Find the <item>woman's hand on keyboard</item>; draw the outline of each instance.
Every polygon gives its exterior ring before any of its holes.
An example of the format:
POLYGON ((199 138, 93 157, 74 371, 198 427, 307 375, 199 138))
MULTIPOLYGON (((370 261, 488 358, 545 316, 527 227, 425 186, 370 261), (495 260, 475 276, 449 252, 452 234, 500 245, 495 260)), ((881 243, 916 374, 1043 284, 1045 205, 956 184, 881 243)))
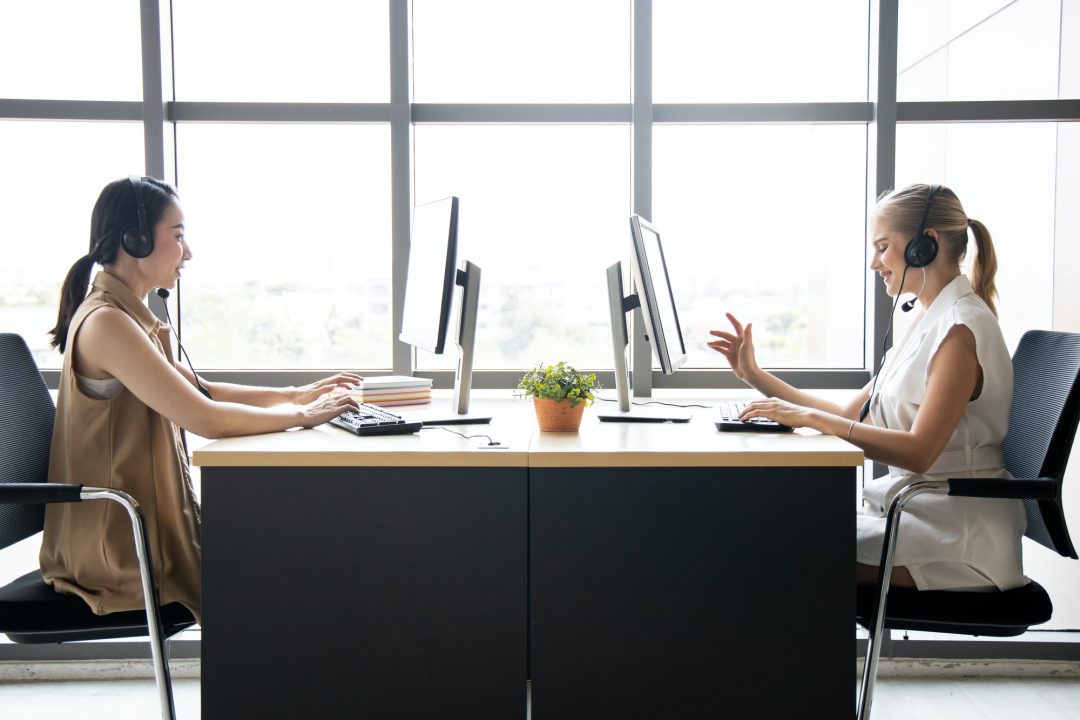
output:
POLYGON ((362 376, 349 372, 343 372, 328 378, 324 378, 304 386, 292 388, 292 402, 301 405, 311 403, 327 393, 337 388, 350 389, 363 380, 362 376))
POLYGON ((356 411, 359 407, 359 402, 348 393, 344 394, 326 395, 301 408, 301 419, 298 426, 308 428, 322 424, 347 411, 356 411))
POLYGON ((814 427, 813 423, 817 413, 814 409, 797 405, 775 398, 767 398, 748 403, 740 416, 739 420, 749 420, 755 418, 765 418, 773 420, 790 427, 814 427))

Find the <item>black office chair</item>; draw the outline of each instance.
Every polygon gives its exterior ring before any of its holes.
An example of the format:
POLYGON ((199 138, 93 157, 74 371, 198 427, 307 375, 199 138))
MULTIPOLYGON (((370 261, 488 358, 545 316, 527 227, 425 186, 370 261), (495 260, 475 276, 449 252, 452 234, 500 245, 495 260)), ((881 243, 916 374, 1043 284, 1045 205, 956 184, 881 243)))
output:
POLYGON ((45 503, 104 499, 120 503, 130 516, 139 563, 146 609, 96 616, 80 597, 56 592, 36 569, 0 589, 0 631, 17 643, 55 643, 95 639, 149 636, 163 718, 172 720, 175 716, 170 676, 164 647, 165 639, 194 624, 194 616, 177 602, 159 609, 142 514, 133 497, 117 490, 72 484, 46 483, 55 411, 51 398, 27 346, 18 334, 0 334, 0 550, 43 530, 45 503))
POLYGON ((1063 477, 1080 416, 1080 334, 1031 330, 1023 336, 1012 359, 1015 383, 1008 432, 1003 444, 1004 464, 1013 479, 960 478, 943 481, 913 483, 900 491, 888 511, 878 586, 859 587, 857 597, 857 622, 870 630, 857 719, 869 719, 880 651, 880 636, 883 628, 1002 637, 1021 635, 1031 626, 1049 621, 1053 608, 1047 592, 1034 580, 1022 587, 1002 592, 919 591, 901 588, 888 590, 901 513, 907 502, 923 492, 956 496, 1023 499, 1027 517, 1026 536, 1066 557, 1078 559, 1066 526, 1061 501, 1063 477))

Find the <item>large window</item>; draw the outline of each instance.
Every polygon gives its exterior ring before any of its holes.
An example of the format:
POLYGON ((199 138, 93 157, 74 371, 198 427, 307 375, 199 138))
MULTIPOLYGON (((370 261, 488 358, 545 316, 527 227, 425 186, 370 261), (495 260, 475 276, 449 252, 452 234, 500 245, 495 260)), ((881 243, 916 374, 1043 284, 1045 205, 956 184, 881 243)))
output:
POLYGON ((442 372, 454 367, 453 356, 403 355, 395 343, 394 306, 401 301, 411 205, 451 194, 462 199, 461 255, 484 268, 476 365, 480 374, 559 359, 601 369, 612 367, 603 269, 628 257, 628 216, 636 211, 658 224, 664 236, 691 359, 679 382, 709 386, 731 382, 721 358, 703 344, 728 309, 756 325, 763 364, 813 374, 822 385, 859 384, 852 371, 868 375, 883 330, 873 310, 882 302, 865 269, 867 199, 889 186, 920 180, 943 180, 979 206, 1000 241, 1003 325, 1013 339, 1025 323, 1059 318, 1053 261, 1061 249, 1061 217, 1053 193, 1070 171, 1061 164, 1074 118, 1054 116, 1007 122, 953 100, 1051 100, 1077 96, 1080 9, 1062 0, 899 0, 896 16, 871 26, 891 5, 860 0, 735 2, 616 0, 519 4, 485 0, 317 0, 301 9, 283 2, 175 0, 161 17, 128 3, 90 9, 69 1, 59 12, 17 2, 2 5, 0 59, 25 70, 0 76, 0 147, 5 153, 5 237, 25 237, 43 224, 72 244, 25 269, 27 243, 16 243, 1 271, 0 319, 31 337, 42 366, 56 368, 60 359, 43 348, 57 286, 81 247, 92 198, 107 180, 147 168, 178 184, 196 257, 185 274, 183 329, 203 367, 228 371, 347 369, 442 372), (896 37, 896 87, 874 82, 876 32, 896 37), (899 100, 893 145, 868 130, 881 100, 899 100), (29 189, 63 174, 65 200, 29 189), (157 84, 167 106, 160 121, 141 93, 145 81, 150 104, 157 84), (160 22, 161 50, 139 43, 152 35, 160 22), (896 166, 889 181, 867 169, 896 166), (1016 289, 1035 278, 1022 303, 1016 289))

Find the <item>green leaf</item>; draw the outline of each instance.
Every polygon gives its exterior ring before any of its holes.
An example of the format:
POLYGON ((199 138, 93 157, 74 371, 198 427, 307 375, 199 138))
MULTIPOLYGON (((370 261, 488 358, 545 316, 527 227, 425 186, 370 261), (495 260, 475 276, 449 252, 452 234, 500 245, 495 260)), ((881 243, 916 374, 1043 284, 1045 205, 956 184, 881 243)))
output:
POLYGON ((519 381, 518 388, 524 391, 524 395, 558 401, 568 399, 573 407, 583 402, 588 403, 596 398, 592 391, 601 388, 594 373, 581 373, 565 361, 560 361, 553 365, 545 365, 541 363, 526 373, 519 381))

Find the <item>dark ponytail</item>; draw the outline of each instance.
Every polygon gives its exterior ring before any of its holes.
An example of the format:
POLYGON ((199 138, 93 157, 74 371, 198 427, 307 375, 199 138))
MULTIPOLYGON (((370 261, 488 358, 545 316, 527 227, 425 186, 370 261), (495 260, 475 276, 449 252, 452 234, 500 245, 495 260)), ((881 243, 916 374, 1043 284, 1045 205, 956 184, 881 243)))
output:
MULTIPOLYGON (((69 325, 77 309, 85 298, 90 280, 90 275, 95 263, 106 265, 114 262, 121 247, 120 240, 125 230, 138 226, 138 206, 130 181, 125 178, 109 183, 101 192, 92 211, 89 252, 72 265, 62 285, 57 322, 49 332, 52 346, 62 352, 66 350, 69 325)), ((153 178, 144 177, 140 179, 148 229, 151 235, 169 206, 177 197, 176 191, 168 184, 153 178)))
POLYGON ((62 285, 58 317, 56 326, 49 331, 52 337, 51 346, 64 353, 67 342, 67 330, 73 315, 85 297, 89 283, 91 271, 95 262, 92 256, 88 254, 76 261, 71 267, 62 285))

